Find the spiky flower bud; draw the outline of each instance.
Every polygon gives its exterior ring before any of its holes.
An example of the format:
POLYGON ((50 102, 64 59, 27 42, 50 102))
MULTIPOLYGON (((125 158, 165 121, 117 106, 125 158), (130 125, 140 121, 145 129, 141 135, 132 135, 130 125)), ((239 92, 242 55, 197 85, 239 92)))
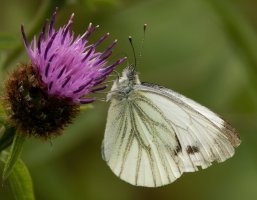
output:
POLYGON ((123 62, 127 58, 122 58, 112 64, 108 65, 107 58, 111 56, 113 47, 117 41, 116 40, 102 52, 96 51, 96 47, 110 35, 107 33, 94 44, 89 44, 88 39, 98 26, 94 26, 90 23, 86 32, 81 36, 75 37, 73 31, 71 34, 70 29, 74 15, 72 14, 67 24, 55 31, 54 26, 56 11, 55 11, 48 27, 46 21, 38 38, 35 36, 31 44, 27 41, 23 26, 21 26, 21 30, 27 52, 31 60, 31 64, 19 64, 16 70, 10 76, 5 85, 5 98, 6 106, 10 121, 10 123, 24 134, 30 136, 38 136, 42 138, 47 138, 61 134, 64 127, 69 124, 78 113, 80 104, 86 104, 95 101, 95 98, 87 98, 87 95, 106 88, 106 85, 98 86, 104 81, 117 65, 123 62))

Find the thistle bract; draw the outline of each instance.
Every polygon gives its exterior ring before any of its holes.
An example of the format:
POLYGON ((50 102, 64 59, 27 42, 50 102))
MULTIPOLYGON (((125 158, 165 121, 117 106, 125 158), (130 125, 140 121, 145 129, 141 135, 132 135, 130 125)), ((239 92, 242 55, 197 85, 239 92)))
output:
POLYGON ((6 84, 6 96, 7 110, 9 114, 10 122, 22 132, 26 134, 44 137, 49 137, 60 134, 65 126, 72 121, 79 111, 79 105, 93 102, 96 98, 88 98, 87 95, 106 88, 106 85, 102 84, 108 76, 118 64, 122 63, 127 58, 122 58, 111 64, 108 64, 107 59, 111 56, 113 47, 117 43, 117 39, 112 43, 102 52, 99 52, 95 49, 109 36, 109 32, 93 44, 89 44, 89 38, 98 26, 94 26, 90 23, 85 33, 81 36, 75 37, 74 32, 70 32, 74 14, 72 14, 67 24, 57 30, 54 29, 54 23, 56 15, 56 10, 52 16, 49 25, 45 22, 38 38, 34 37, 30 44, 25 35, 23 24, 21 30, 27 52, 31 60, 31 64, 20 64, 7 81, 6 84))

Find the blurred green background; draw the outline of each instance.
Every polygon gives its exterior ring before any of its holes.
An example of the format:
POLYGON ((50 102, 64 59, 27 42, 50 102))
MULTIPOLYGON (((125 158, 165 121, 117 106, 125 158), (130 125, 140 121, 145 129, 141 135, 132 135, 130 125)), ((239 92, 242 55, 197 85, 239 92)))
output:
MULTIPOLYGON (((56 23, 56 27, 67 22, 70 14, 74 11, 75 15, 73 30, 78 34, 82 34, 89 22, 101 25, 98 31, 92 39, 96 41, 104 32, 110 32, 112 39, 118 38, 119 42, 112 61, 122 56, 128 55, 132 63, 133 57, 127 37, 133 35, 135 47, 138 54, 143 34, 143 24, 147 23, 148 27, 142 56, 139 60, 138 70, 140 74, 141 80, 159 84, 179 92, 195 100, 217 112, 230 122, 240 132, 242 143, 233 158, 221 164, 215 164, 210 168, 194 173, 185 174, 175 182, 167 186, 155 189, 134 187, 118 179, 111 171, 101 157, 101 142, 103 137, 108 105, 103 102, 96 102, 93 109, 82 112, 73 125, 68 127, 64 135, 49 142, 44 142, 34 139, 28 140, 22 155, 31 172, 37 200, 96 200, 100 199, 109 200, 123 200, 156 199, 161 200, 180 199, 239 200, 243 199, 252 200, 257 199, 257 49, 257 1, 253 0, 126 0, 68 0, 64 1, 38 0, 0 0, 0 50, 1 84, 9 71, 15 67, 17 62, 28 60, 24 50, 20 32, 20 24, 24 23, 28 35, 38 33, 44 19, 49 18, 53 9, 58 5, 59 9, 56 23)), ((13 198, 7 184, 0 185, 0 200, 12 200, 13 198)), ((124 66, 119 66, 118 71, 122 70, 124 66)), ((102 47, 107 45, 106 41, 102 47)))

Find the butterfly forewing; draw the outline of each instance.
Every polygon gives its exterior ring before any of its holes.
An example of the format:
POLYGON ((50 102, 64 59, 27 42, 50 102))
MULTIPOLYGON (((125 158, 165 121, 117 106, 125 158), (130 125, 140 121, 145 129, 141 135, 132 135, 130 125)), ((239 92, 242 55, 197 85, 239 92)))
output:
POLYGON ((122 179, 134 185, 153 187, 164 185, 172 182, 179 178, 183 172, 190 172, 197 171, 198 167, 207 168, 214 161, 222 162, 234 155, 234 147, 238 146, 240 141, 237 135, 231 127, 217 115, 208 109, 189 99, 179 94, 165 88, 154 85, 146 84, 139 84, 134 86, 127 99, 124 98, 111 100, 103 144, 103 156, 114 173, 122 179))
POLYGON ((206 119, 212 126, 216 126, 216 128, 220 129, 221 132, 226 135, 226 136, 233 146, 235 147, 239 146, 240 142, 241 142, 238 134, 234 128, 232 128, 230 124, 224 120, 218 115, 207 108, 192 100, 174 91, 158 85, 148 83, 144 83, 139 85, 135 85, 135 89, 142 90, 146 92, 150 92, 154 93, 158 96, 160 95, 169 99, 173 102, 179 106, 184 107, 196 115, 206 119))

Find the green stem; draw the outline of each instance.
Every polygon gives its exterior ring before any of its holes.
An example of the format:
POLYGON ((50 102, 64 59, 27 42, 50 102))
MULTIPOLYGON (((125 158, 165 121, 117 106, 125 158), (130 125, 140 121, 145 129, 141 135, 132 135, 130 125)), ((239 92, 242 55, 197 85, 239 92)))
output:
POLYGON ((16 163, 20 157, 26 137, 25 136, 21 134, 16 132, 16 133, 13 140, 12 146, 11 146, 9 154, 6 161, 3 173, 3 180, 6 180, 11 173, 16 163))
POLYGON ((12 144, 15 134, 15 128, 7 126, 3 135, 0 139, 0 152, 8 147, 12 144))

